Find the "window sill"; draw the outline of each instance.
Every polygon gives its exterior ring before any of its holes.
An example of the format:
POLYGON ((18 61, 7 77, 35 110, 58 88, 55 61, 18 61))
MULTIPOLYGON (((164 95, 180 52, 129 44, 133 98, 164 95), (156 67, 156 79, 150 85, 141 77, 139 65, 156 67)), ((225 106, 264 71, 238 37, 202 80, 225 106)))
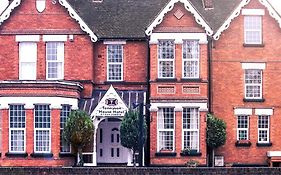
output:
POLYGON ((175 78, 158 78, 157 77, 156 82, 177 82, 177 79, 175 78))
POLYGON ((106 81, 103 83, 107 85, 110 84, 123 84, 125 82, 122 80, 118 80, 114 81, 106 81))
POLYGON ((200 156, 203 154, 200 152, 195 151, 197 152, 194 151, 193 153, 193 151, 189 152, 183 152, 179 154, 182 156, 200 156))
POLYGON ((160 157, 174 157, 178 154, 175 152, 157 152, 156 151, 155 156, 160 157))
POLYGON ((271 147, 272 145, 272 143, 270 142, 268 143, 256 143, 256 146, 259 147, 271 147))
POLYGON ((246 102, 265 102, 265 99, 261 98, 263 99, 250 99, 244 98, 243 101, 246 102))
POLYGON ((75 157, 75 155, 71 153, 59 153, 59 157, 75 157))
POLYGON ((248 140, 245 140, 241 141, 237 141, 235 144, 236 147, 250 147, 251 146, 251 142, 248 140))
POLYGON ((5 153, 5 156, 8 157, 24 157, 22 158, 28 157, 28 154, 26 153, 16 153, 9 152, 5 153))
POLYGON ((49 158, 53 157, 53 154, 51 153, 31 153, 30 156, 36 158, 49 158))
POLYGON ((245 44, 244 42, 243 46, 246 47, 264 47, 264 46, 263 42, 262 44, 245 44))
POLYGON ((187 78, 183 78, 182 77, 181 82, 199 82, 197 83, 202 82, 202 79, 200 78, 189 79, 187 78))

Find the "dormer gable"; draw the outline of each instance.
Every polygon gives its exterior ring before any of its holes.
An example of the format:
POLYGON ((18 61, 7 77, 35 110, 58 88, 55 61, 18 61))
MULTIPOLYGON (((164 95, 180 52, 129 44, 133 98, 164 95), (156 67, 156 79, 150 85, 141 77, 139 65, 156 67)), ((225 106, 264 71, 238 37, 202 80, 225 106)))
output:
MULTIPOLYGON (((244 8, 252 1, 250 0, 242 0, 239 4, 232 12, 230 16, 226 19, 222 25, 216 32, 213 37, 216 40, 218 40, 220 37, 223 31, 224 31, 229 28, 230 25, 233 20, 241 14, 243 8, 244 8)), ((268 0, 258 0, 268 11, 271 17, 275 19, 278 23, 280 28, 281 28, 281 18, 280 16, 270 3, 268 0)), ((256 11, 258 12, 257 9, 256 11)))
MULTIPOLYGON (((160 25, 163 21, 163 20, 167 13, 172 11, 177 3, 181 3, 184 7, 185 10, 191 13, 195 20, 194 20, 198 25, 202 26, 205 31, 207 35, 211 36, 213 34, 213 30, 211 28, 208 24, 202 17, 194 7, 188 0, 171 0, 163 9, 153 21, 147 28, 145 32, 149 37, 155 29, 155 28, 160 25)), ((175 11, 174 14, 175 17, 179 19, 183 16, 184 12, 182 11, 175 11)))

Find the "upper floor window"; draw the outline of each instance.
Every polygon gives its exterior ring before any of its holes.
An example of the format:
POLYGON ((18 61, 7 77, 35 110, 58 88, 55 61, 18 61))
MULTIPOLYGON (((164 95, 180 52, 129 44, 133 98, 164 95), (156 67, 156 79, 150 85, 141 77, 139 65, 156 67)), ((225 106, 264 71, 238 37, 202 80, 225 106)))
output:
POLYGON ((111 44, 107 46, 107 80, 110 81, 123 81, 123 46, 120 44, 111 44))
POLYGON ((35 125, 34 133, 35 131, 34 138, 34 145, 35 153, 50 153, 51 151, 51 112, 49 106, 50 105, 35 105, 35 110, 34 108, 35 113, 34 118, 35 116, 35 122, 34 127, 35 125))
POLYGON ((187 149, 199 151, 199 109, 197 108, 184 108, 183 111, 183 149, 187 149))
POLYGON ((21 153, 25 152, 25 146, 26 138, 25 134, 26 122, 26 115, 24 107, 24 105, 10 105, 9 110, 9 152, 16 153, 21 153))
POLYGON ((37 51, 37 44, 34 42, 20 42, 19 45, 19 79, 22 80, 36 80, 36 69, 37 51))
POLYGON ((183 78, 199 78, 199 41, 193 40, 185 40, 183 43, 183 78))
POLYGON ((174 41, 172 40, 159 40, 158 47, 158 78, 174 78, 174 68, 175 52, 175 48, 174 41))
POLYGON ((175 116, 174 108, 159 108, 158 113, 158 118, 157 122, 158 128, 158 149, 159 151, 164 150, 174 151, 174 142, 175 116))
POLYGON ((63 75, 64 69, 63 65, 64 59, 64 43, 62 42, 47 42, 46 45, 46 59, 47 63, 46 67, 47 67, 46 75, 47 79, 63 79, 64 73, 63 75))
POLYGON ((266 115, 267 116, 260 115, 262 116, 258 116, 258 142, 261 143, 268 143, 269 141, 269 121, 270 117, 266 115))
POLYGON ((262 44, 262 16, 258 15, 251 15, 249 16, 244 16, 244 40, 245 44, 262 44))
POLYGON ((63 130, 68 117, 71 111, 71 106, 69 105, 62 105, 62 107, 60 115, 60 137, 61 135, 60 140, 60 152, 63 153, 70 153, 71 151, 71 145, 65 142, 63 138, 62 137, 63 130))
POLYGON ((258 69, 246 69, 245 72, 245 98, 248 99, 261 99, 262 97, 262 70, 258 69))
POLYGON ((237 140, 249 140, 249 116, 245 115, 239 115, 241 116, 237 116, 237 140))

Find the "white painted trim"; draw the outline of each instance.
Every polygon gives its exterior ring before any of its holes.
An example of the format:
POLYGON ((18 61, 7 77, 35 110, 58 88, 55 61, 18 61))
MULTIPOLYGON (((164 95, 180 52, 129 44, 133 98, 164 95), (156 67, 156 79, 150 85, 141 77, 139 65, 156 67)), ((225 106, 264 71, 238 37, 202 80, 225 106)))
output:
MULTIPOLYGON (((125 46, 121 45, 122 56, 122 60, 121 64, 120 62, 114 62, 109 63, 109 56, 108 58, 109 54, 108 55, 109 51, 109 45, 107 45, 106 48, 106 54, 107 60, 106 58, 107 70, 107 81, 115 82, 119 82, 124 80, 124 47, 125 46), (109 65, 121 65, 121 79, 119 80, 113 80, 109 79, 109 65)), ((119 45, 121 44, 117 44, 115 45, 119 45)))
POLYGON ((40 40, 40 36, 38 35, 16 35, 16 42, 39 42, 40 40))
POLYGON ((33 80, 29 81, 24 80, 21 80, 17 81, 0 81, 0 84, 58 84, 70 86, 78 86, 78 87, 83 89, 83 86, 79 83, 70 82, 60 81, 38 81, 34 80, 33 82, 33 80))
POLYGON ((199 44, 206 44, 208 43, 207 39, 207 35, 204 33, 152 33, 150 39, 150 44, 158 44, 158 41, 161 40, 174 40, 174 43, 177 44, 182 44, 183 42, 183 40, 199 40, 199 44))
POLYGON ((264 70, 266 68, 266 64, 264 63, 242 63, 242 69, 259 69, 264 70))
POLYGON ((267 156, 270 157, 281 157, 281 151, 267 151, 267 156))
POLYGON ((0 109, 9 109, 9 104, 16 104, 14 103, 21 104, 25 104, 25 109, 34 109, 34 104, 42 104, 42 103, 46 104, 50 104, 50 108, 53 109, 61 109, 62 105, 65 104, 71 105, 71 106, 73 110, 78 109, 78 99, 74 98, 58 97, 0 97, 0 109))
MULTIPOLYGON (((214 35, 213 38, 216 40, 218 40, 223 31, 227 29, 230 25, 230 24, 234 18, 236 18, 240 13, 242 8, 248 4, 251 0, 242 0, 240 4, 238 6, 229 17, 217 31, 214 35)), ((269 12, 270 16, 274 18, 278 23, 280 28, 281 28, 281 17, 267 0, 259 0, 260 3, 266 7, 269 12)))
POLYGON ((165 15, 170 11, 171 11, 176 3, 179 2, 183 3, 186 10, 190 12, 194 17, 196 22, 204 28, 207 34, 207 35, 211 36, 213 34, 213 30, 210 27, 197 11, 195 9, 191 3, 187 0, 171 0, 166 6, 159 14, 155 19, 148 27, 145 32, 149 37, 152 33, 153 29, 163 21, 165 15))
POLYGON ((103 44, 108 45, 112 44, 113 45, 125 45, 126 43, 126 41, 103 41, 103 44))
POLYGON ((80 24, 80 28, 90 36, 92 42, 96 42, 98 39, 97 37, 94 33, 87 25, 83 20, 76 12, 66 0, 59 0, 59 3, 68 10, 70 16, 74 19, 80 24))
POLYGON ((259 108, 261 109, 255 109, 255 115, 267 115, 272 116, 273 114, 273 109, 265 109, 259 108))
POLYGON ((16 7, 20 5, 21 1, 22 0, 14 0, 4 11, 0 17, 0 25, 6 20, 10 17, 11 13, 16 7))
POLYGON ((239 115, 250 115, 248 116, 252 115, 252 108, 235 108, 234 111, 234 115, 238 116, 239 115))
POLYGON ((66 42, 67 40, 67 35, 43 35, 43 41, 46 42, 53 42, 51 41, 58 42, 66 42))
POLYGON ((176 109, 187 107, 198 107, 199 109, 199 111, 203 111, 208 110, 207 103, 151 103, 150 110, 151 111, 158 111, 158 108, 169 107, 174 107, 176 109))
POLYGON ((263 9, 242 9, 242 15, 258 15, 262 16, 265 15, 265 10, 263 9))

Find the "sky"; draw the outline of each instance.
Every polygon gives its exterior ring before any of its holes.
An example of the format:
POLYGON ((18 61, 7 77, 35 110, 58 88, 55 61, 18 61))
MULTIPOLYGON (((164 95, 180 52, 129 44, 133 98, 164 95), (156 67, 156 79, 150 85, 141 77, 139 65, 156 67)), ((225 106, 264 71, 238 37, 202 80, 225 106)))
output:
POLYGON ((267 0, 273 4, 273 5, 279 12, 281 15, 281 0, 267 0))

